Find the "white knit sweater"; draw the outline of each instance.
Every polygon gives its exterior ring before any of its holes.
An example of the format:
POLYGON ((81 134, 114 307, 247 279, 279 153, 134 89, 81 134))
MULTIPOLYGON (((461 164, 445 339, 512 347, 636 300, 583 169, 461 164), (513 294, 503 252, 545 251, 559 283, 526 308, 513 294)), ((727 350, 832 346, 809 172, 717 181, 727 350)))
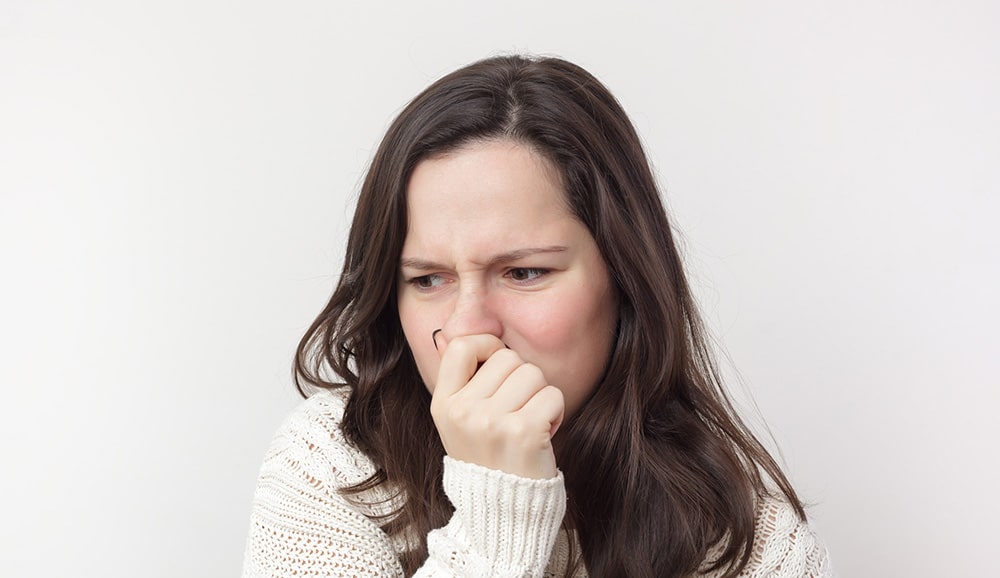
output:
MULTIPOLYGON (((339 427, 348 393, 324 390, 312 396, 293 412, 279 430, 266 454, 256 489, 243 571, 243 577, 403 577, 396 555, 407 546, 402 539, 390 539, 369 516, 391 513, 394 503, 387 491, 379 489, 346 498, 336 489, 365 480, 375 471, 369 459, 344 439, 339 427)), ((567 502, 562 475, 549 480, 532 480, 445 458, 443 486, 456 511, 448 525, 427 535, 429 558, 416 576, 522 577, 535 576, 561 576, 568 560, 568 537, 560 528, 567 502)), ((753 558, 741 576, 823 577, 832 575, 826 551, 789 505, 776 499, 761 503, 753 558)))

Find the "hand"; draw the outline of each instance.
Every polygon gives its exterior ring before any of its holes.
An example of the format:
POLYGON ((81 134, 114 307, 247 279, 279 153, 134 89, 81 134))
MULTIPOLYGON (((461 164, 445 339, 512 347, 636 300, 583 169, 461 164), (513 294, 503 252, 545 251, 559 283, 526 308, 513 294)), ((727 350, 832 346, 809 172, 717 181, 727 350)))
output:
POLYGON ((524 361, 493 335, 472 335, 452 339, 442 351, 437 382, 432 396, 431 413, 447 454, 452 458, 528 478, 547 479, 557 475, 556 466, 551 440, 564 418, 564 399, 561 391, 548 383, 538 367, 524 361))

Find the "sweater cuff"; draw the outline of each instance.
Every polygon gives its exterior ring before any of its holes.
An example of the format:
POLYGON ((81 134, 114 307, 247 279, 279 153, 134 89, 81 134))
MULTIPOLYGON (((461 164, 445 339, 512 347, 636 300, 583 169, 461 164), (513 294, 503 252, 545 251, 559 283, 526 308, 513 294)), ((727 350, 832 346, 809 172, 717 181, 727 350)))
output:
POLYGON ((453 537, 465 542, 475 554, 502 574, 509 573, 535 575, 546 567, 566 508, 566 495, 562 473, 558 471, 556 477, 542 480, 531 479, 456 460, 446 456, 444 460, 443 488, 456 510, 459 526, 450 530, 465 535, 453 537))

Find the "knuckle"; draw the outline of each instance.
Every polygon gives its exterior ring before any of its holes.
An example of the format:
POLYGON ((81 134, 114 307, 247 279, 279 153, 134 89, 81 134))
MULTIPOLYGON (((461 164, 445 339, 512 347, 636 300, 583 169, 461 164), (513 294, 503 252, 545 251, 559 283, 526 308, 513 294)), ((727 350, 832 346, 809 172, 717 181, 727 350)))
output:
POLYGON ((543 394, 555 401, 562 403, 564 402, 564 396, 563 392, 559 388, 552 385, 547 385, 542 391, 543 394))
POLYGON ((523 362, 517 353, 509 349, 503 348, 496 351, 491 357, 497 358, 500 361, 514 364, 523 362))
POLYGON ((496 429, 496 424, 494 419, 488 414, 478 416, 475 420, 470 422, 470 427, 478 437, 488 439, 495 435, 496 429))
POLYGON ((445 355, 463 357, 470 355, 474 353, 474 347, 470 340, 467 336, 460 336, 449 340, 445 355))
POLYGON ((540 368, 534 364, 526 363, 518 369, 518 370, 522 378, 529 380, 534 383, 545 383, 545 377, 540 368))

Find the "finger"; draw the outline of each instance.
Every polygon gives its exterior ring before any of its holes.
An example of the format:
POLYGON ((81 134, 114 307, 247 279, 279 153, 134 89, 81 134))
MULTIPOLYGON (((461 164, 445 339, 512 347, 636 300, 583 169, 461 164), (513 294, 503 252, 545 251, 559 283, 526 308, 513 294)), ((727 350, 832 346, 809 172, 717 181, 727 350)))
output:
POLYGON ((449 341, 442 355, 434 391, 433 398, 446 398, 451 396, 466 385, 475 373, 479 363, 487 360, 493 353, 504 348, 504 344, 496 336, 485 334, 458 337, 449 341))
POLYGON ((565 403, 563 393, 554 386, 548 385, 539 391, 528 400, 518 412, 539 424, 539 428, 548 428, 548 440, 550 441, 563 422, 565 413, 565 403))
POLYGON ((492 409, 505 413, 512 413, 522 409, 531 398, 548 385, 547 381, 540 368, 532 364, 524 363, 515 369, 490 398, 490 405, 492 409))
POLYGON ((494 395, 497 391, 524 363, 520 356, 512 350, 504 348, 496 351, 487 359, 483 362, 465 386, 456 394, 484 400, 494 395))

